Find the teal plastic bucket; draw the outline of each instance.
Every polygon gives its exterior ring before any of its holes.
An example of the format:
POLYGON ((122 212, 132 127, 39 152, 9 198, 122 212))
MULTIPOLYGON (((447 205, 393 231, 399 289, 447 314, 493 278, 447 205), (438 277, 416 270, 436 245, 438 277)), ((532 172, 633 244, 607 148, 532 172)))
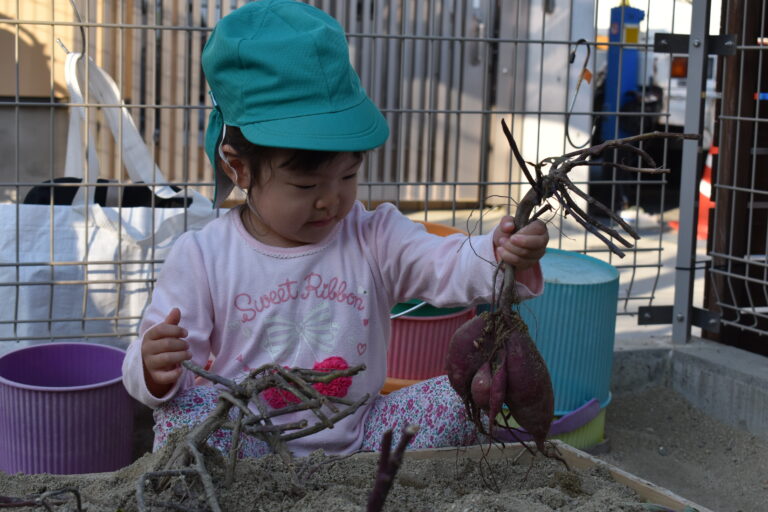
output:
POLYGON ((523 302, 518 309, 550 371, 555 397, 555 415, 562 416, 582 406, 591 399, 597 399, 603 409, 611 400, 610 385, 613 359, 619 280, 619 273, 615 267, 590 256, 562 250, 548 248, 541 261, 545 287, 544 293, 540 296, 523 302))

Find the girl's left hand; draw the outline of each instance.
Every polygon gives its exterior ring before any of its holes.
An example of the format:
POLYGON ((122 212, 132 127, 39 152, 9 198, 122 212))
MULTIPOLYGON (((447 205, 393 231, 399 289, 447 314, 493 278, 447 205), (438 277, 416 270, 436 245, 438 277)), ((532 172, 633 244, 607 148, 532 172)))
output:
POLYGON ((495 230, 493 236, 494 248, 497 261, 503 261, 507 264, 512 265, 519 271, 525 270, 536 265, 545 252, 549 239, 548 231, 545 224, 538 219, 528 224, 516 232, 513 217, 509 216, 504 216, 495 230))

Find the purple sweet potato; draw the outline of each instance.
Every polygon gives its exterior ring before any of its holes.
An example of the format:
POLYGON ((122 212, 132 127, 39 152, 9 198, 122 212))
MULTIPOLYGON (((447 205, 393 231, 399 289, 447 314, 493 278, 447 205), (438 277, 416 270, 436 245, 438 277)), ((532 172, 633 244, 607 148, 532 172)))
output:
POLYGON ((507 399, 508 379, 508 373, 506 365, 507 352, 505 347, 501 347, 494 354, 491 364, 492 379, 487 410, 489 419, 492 426, 494 421, 502 410, 503 405, 507 399))
POLYGON ((526 430, 533 438, 539 451, 544 452, 544 442, 547 436, 554 414, 554 395, 548 370, 543 359, 527 332, 515 331, 508 336, 506 346, 507 351, 506 364, 506 403, 512 415, 520 426, 526 430))
POLYGON ((454 334, 448 349, 446 361, 446 370, 448 378, 452 386, 463 400, 469 400, 471 393, 472 381, 476 373, 485 362, 490 358, 493 342, 487 330, 487 313, 483 313, 465 322, 454 334))
POLYGON ((449 381, 464 402, 469 416, 480 432, 492 434, 497 416, 505 405, 519 425, 532 435, 539 450, 544 452, 544 443, 553 419, 554 405, 554 395, 548 370, 525 325, 516 313, 504 315, 497 311, 493 313, 483 313, 464 324, 452 338, 448 351, 447 366, 449 381))
POLYGON ((486 413, 489 418, 496 418, 501 411, 506 400, 507 390, 506 350, 502 347, 494 353, 491 359, 484 362, 474 375, 471 381, 471 399, 474 407, 486 413))
POLYGON ((472 399, 479 409, 484 410, 488 410, 491 399, 491 386, 493 377, 491 369, 491 365, 490 361, 486 361, 477 371, 473 377, 471 383, 471 395, 472 399))

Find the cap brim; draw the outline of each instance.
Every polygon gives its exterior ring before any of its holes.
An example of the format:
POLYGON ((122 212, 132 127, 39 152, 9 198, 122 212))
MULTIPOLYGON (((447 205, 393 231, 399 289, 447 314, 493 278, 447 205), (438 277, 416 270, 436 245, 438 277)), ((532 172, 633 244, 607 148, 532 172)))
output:
POLYGON ((353 107, 340 111, 295 117, 249 124, 240 126, 243 135, 252 143, 264 146, 325 151, 363 151, 372 149, 383 144, 389 136, 389 129, 385 119, 379 110, 366 96, 365 99, 353 107))
MULTIPOLYGON (((389 129, 386 120, 376 106, 367 97, 362 101, 353 107, 341 111, 260 122, 238 126, 246 139, 255 144, 263 146, 324 151, 366 151, 382 145, 389 136, 389 129)), ((221 207, 234 188, 234 183, 224 172, 217 167, 215 173, 215 188, 214 207, 221 207)), ((212 140, 209 155, 214 163, 215 145, 219 142, 212 140)))

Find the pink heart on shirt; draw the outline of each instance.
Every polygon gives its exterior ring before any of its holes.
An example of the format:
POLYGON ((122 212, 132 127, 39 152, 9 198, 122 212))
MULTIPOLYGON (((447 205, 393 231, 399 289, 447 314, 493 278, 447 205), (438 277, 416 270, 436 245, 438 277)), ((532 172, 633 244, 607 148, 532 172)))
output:
POLYGON ((369 322, 369 319, 365 318, 364 320, 363 318, 363 325, 367 327, 369 322))
POLYGON ((367 348, 367 344, 359 343, 358 342, 357 347, 358 354, 362 356, 365 352, 367 348))
MULTIPOLYGON (((347 395, 348 390, 352 382, 352 377, 339 377, 327 383, 318 383, 312 384, 312 387, 322 394, 328 396, 343 397, 347 395)), ((313 369, 323 371, 343 370, 349 368, 348 364, 342 357, 332 356, 314 364, 313 369)))

